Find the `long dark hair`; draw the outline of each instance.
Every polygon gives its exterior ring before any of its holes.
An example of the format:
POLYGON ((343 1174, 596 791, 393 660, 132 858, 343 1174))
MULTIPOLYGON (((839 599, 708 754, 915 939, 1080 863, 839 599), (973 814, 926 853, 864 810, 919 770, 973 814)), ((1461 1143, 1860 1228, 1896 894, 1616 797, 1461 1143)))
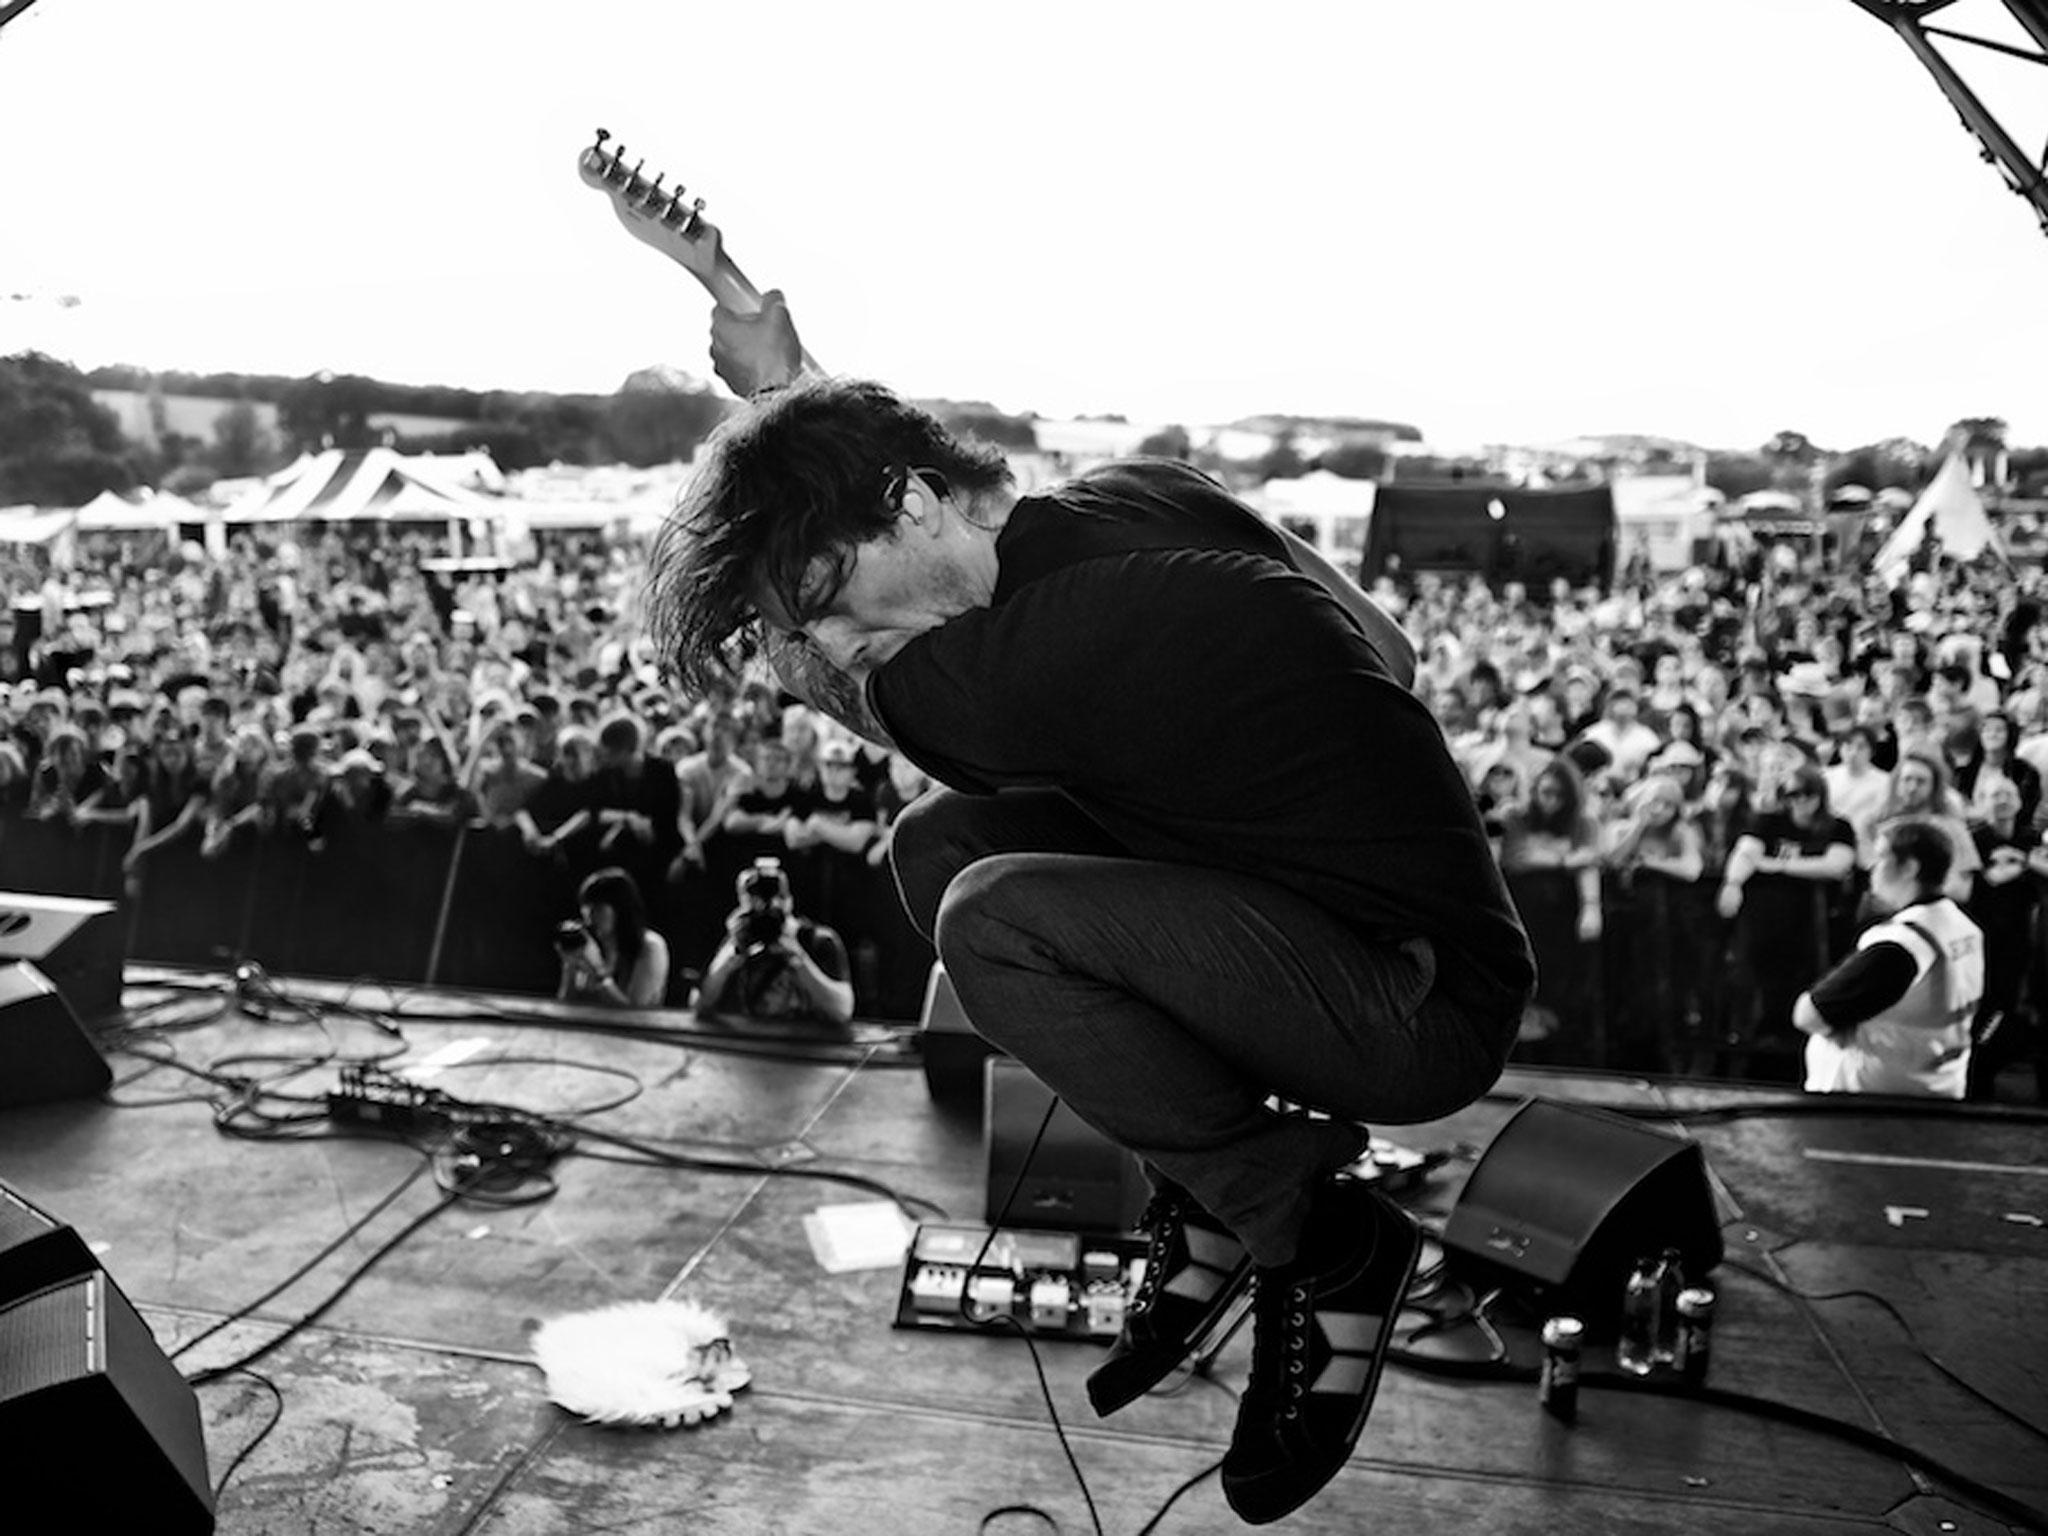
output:
POLYGON ((577 891, 580 905, 606 905, 615 915, 614 941, 617 949, 614 978, 623 982, 630 976, 645 943, 648 927, 646 908, 637 884, 627 871, 615 865, 595 870, 582 881, 577 891))
POLYGON ((1543 765, 1536 773, 1530 784, 1524 823, 1531 831, 1570 835, 1577 832, 1585 812, 1586 795, 1583 776, 1577 765, 1567 756, 1559 754, 1543 765), (1557 783, 1562 791, 1560 805, 1549 811, 1542 806, 1538 790, 1546 780, 1557 783))
POLYGON ((955 436, 935 418, 877 383, 847 379, 809 379, 758 399, 714 431, 702 466, 655 543, 645 595, 645 614, 660 657, 699 693, 737 678, 764 643, 758 600, 769 594, 799 625, 829 603, 851 572, 854 549, 894 527, 909 472, 934 472, 962 495, 997 489, 1012 479, 1000 449, 955 436))

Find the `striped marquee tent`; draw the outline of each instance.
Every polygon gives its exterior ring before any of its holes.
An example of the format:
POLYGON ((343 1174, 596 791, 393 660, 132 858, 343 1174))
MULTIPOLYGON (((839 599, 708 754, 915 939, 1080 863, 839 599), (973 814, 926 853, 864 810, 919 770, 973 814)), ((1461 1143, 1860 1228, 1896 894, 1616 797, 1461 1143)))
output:
POLYGON ((461 486, 445 472, 445 462, 379 447, 353 450, 330 449, 306 455, 253 488, 222 510, 219 520, 230 525, 314 522, 433 522, 457 524, 474 520, 498 520, 502 504, 461 486))

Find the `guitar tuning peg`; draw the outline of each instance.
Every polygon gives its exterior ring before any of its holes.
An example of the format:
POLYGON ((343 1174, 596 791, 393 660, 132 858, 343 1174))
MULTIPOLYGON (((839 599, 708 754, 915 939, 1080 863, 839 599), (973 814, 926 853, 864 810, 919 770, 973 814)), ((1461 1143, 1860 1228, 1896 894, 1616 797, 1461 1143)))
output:
POLYGON ((610 136, 608 131, 601 127, 595 130, 595 142, 593 148, 600 151, 605 143, 609 140, 610 136))
POLYGON ((622 158, 624 147, 623 142, 619 142, 611 151, 609 164, 606 170, 607 178, 615 181, 620 179, 622 158))
POLYGON ((662 199, 661 183, 665 177, 665 173, 658 173, 646 190, 642 198, 643 206, 651 211, 658 206, 662 199))
POLYGON ((700 220, 706 201, 700 197, 693 200, 683 227, 686 232, 693 230, 700 220))

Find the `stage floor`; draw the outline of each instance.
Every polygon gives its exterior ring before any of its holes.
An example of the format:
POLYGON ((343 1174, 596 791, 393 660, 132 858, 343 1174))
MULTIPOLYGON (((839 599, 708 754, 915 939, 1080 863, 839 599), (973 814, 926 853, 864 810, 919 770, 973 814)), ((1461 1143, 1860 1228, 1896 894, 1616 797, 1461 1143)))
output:
MULTIPOLYGON (((736 1168, 716 1172, 597 1159, 628 1154, 589 1138, 555 1167, 550 1197, 517 1207, 447 1202, 415 1149, 309 1122, 272 1141, 221 1135, 199 1079, 113 1051, 117 1103, 73 1102, 0 1112, 0 1180, 81 1232, 169 1351, 234 1318, 176 1362, 187 1375, 249 1355, 370 1266, 321 1316, 253 1364, 197 1389, 227 1533, 822 1533, 887 1522, 891 1536, 1095 1530, 1022 1343, 1013 1337, 893 1328, 902 1265, 828 1273, 805 1230, 806 1215, 877 1196, 808 1174, 856 1174, 980 1222, 986 1166, 977 1119, 939 1110, 905 1041, 882 1030, 824 1059, 736 1052, 685 1027, 611 1033, 532 1002, 357 988, 356 1004, 400 1004, 396 1036, 357 1015, 254 1017, 196 976, 145 1048, 187 1064, 266 1078, 284 1057, 330 1059, 273 1086, 316 1096, 335 1084, 337 1060, 389 1054, 442 1064, 423 1080, 463 1099, 514 1105, 736 1168), (551 1404, 527 1343, 538 1322, 615 1303, 678 1297, 721 1311, 754 1378, 726 1416, 695 1430, 597 1428, 551 1404), (239 1315, 360 1222, 335 1253, 245 1316, 239 1315)), ((1870 1299, 1800 1301, 1784 1291, 1870 1290, 1892 1303, 1930 1354, 2017 1416, 2048 1427, 2048 1120, 2038 1113, 1802 1114, 1800 1097, 1753 1088, 1516 1070, 1489 1099, 1448 1120, 1380 1132, 1448 1160, 1402 1199, 1427 1220, 1448 1214, 1476 1160, 1523 1096, 1667 1110, 1702 1144, 1727 1223, 1711 1384, 1875 1429, 2034 1508, 2048 1508, 2048 1443, 1945 1377, 1870 1299)), ((1685 1396, 1588 1388, 1571 1428, 1538 1411, 1535 1390, 1392 1366, 1355 1459, 1284 1528, 1303 1532, 1976 1533, 2023 1529, 1887 1455, 1685 1396)), ((1040 1347, 1050 1393, 1106 1534, 1131 1536, 1224 1451, 1248 1363, 1248 1330, 1223 1347, 1211 1375, 1097 1421, 1081 1391, 1100 1346, 1059 1340, 1040 1347)), ((1154 1528, 1164 1533, 1238 1530, 1211 1475, 1184 1493, 1154 1528)), ((1470 1352, 1481 1336, 1469 1327, 1431 1347, 1470 1352)), ((131 972, 130 1008, 164 995, 131 972)), ((1514 1357, 1533 1364, 1528 1335, 1509 1332, 1514 1357)))

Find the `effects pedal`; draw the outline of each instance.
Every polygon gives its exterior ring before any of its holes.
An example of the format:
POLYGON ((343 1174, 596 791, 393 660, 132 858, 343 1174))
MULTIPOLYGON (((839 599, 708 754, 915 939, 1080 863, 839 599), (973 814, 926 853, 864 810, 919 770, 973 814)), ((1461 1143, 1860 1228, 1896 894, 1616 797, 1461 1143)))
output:
POLYGON ((455 1119, 446 1096, 374 1065, 349 1064, 341 1068, 338 1088, 327 1093, 327 1113, 336 1123, 369 1126, 401 1134, 445 1130, 455 1119))
POLYGON ((926 1224, 919 1227, 907 1254, 894 1323, 898 1328, 1007 1331, 1004 1319, 1040 1337, 1112 1342, 1122 1329, 1126 1304, 1143 1277, 1147 1240, 1138 1234, 1099 1234, 1036 1230, 926 1224))

